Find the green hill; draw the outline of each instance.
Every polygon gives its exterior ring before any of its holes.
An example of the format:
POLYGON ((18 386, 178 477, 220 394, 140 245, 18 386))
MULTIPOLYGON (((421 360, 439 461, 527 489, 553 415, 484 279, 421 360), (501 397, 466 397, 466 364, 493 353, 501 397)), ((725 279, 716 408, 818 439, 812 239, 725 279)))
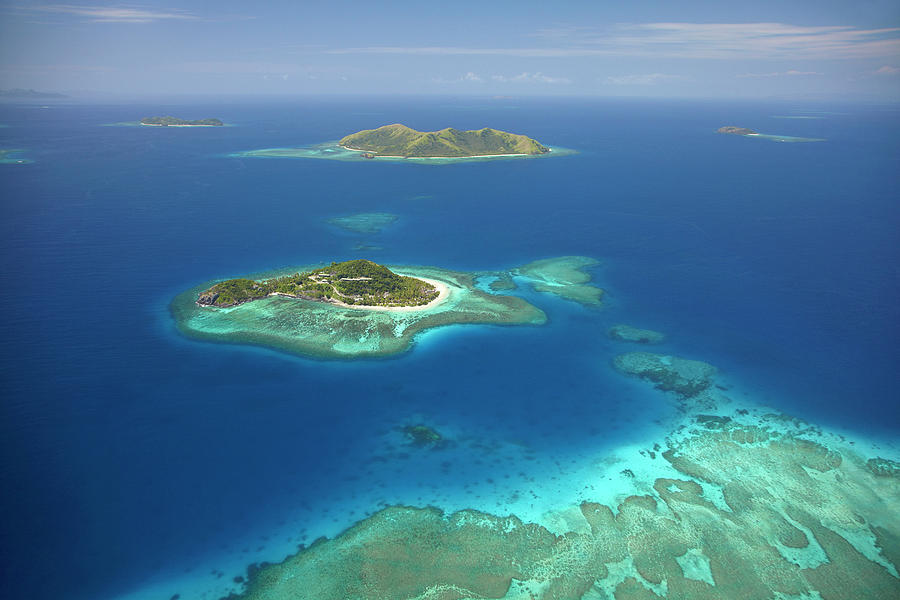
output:
POLYGON ((197 303, 202 306, 230 307, 275 294, 311 300, 351 305, 374 306, 417 306, 427 304, 438 296, 438 290, 429 283, 412 277, 397 275, 386 267, 367 260, 361 259, 332 264, 328 267, 262 281, 243 278, 233 279, 218 283, 199 295, 197 303))
POLYGON ((487 128, 465 131, 448 128, 433 132, 421 132, 399 124, 393 124, 348 135, 340 140, 340 145, 348 148, 370 152, 378 155, 412 157, 466 157, 486 155, 515 154, 542 154, 551 150, 535 140, 526 136, 487 128))

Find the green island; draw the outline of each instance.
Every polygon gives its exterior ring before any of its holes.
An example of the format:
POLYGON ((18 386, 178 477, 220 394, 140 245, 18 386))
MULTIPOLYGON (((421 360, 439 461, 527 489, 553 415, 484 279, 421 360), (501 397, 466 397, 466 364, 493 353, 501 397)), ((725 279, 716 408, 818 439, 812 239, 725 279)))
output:
MULTIPOLYGON (((213 288, 212 281, 181 293, 170 303, 170 311, 179 330, 189 338, 215 342, 256 345, 308 357, 353 359, 387 356, 408 350, 419 333, 430 329, 457 324, 539 325, 547 321, 544 312, 521 298, 486 293, 475 288, 473 275, 432 267, 391 267, 395 274, 424 280, 442 290, 438 298, 425 305, 399 306, 380 306, 354 305, 275 294, 263 296, 249 284, 234 286, 238 290, 246 289, 248 294, 262 297, 224 307, 202 305, 197 302, 201 294, 213 288)), ((245 279, 252 281, 274 280, 316 270, 307 268, 292 268, 245 279)))
POLYGON ((400 124, 392 124, 369 130, 365 130, 346 136, 340 140, 339 145, 345 148, 364 152, 367 158, 377 158, 378 156, 427 158, 432 157, 479 157, 497 155, 531 155, 548 153, 551 149, 524 135, 510 133, 487 128, 465 131, 448 128, 431 132, 421 132, 400 124))
MULTIPOLYGON (((214 342, 256 345, 303 356, 348 359, 386 356, 408 350, 418 333, 443 326, 459 324, 540 325, 547 321, 543 311, 521 298, 478 287, 476 282, 484 273, 465 273, 433 267, 417 266, 387 267, 362 259, 315 267, 297 267, 222 281, 211 281, 180 293, 169 305, 178 330, 189 338, 214 342)), ((511 282, 513 276, 532 282, 536 290, 593 307, 599 305, 603 290, 588 283, 592 277, 583 270, 597 263, 593 258, 572 256, 540 260, 508 271, 490 272, 511 282)))
POLYGON ((576 155, 576 150, 555 146, 546 146, 528 137, 487 128, 473 131, 464 131, 448 128, 433 132, 421 132, 399 124, 359 132, 346 136, 340 140, 323 142, 305 147, 282 147, 248 150, 231 153, 226 156, 237 158, 320 159, 336 161, 366 163, 398 162, 427 165, 446 165, 470 162, 519 160, 576 155))
POLYGON ((330 266, 310 271, 260 281, 244 278, 231 279, 218 283, 200 294, 196 303, 202 306, 230 307, 276 294, 289 297, 331 303, 346 306, 352 305, 390 307, 404 307, 425 305, 437 299, 441 293, 434 284, 412 277, 397 275, 388 268, 365 259, 359 259, 339 263, 333 262, 330 266))
POLYGON ((146 117, 141 119, 139 124, 149 126, 165 126, 188 127, 201 127, 222 126, 225 124, 220 120, 215 118, 211 118, 195 120, 186 120, 170 116, 155 116, 151 117, 146 117))
MULTIPOLYGON (((533 523, 512 514, 500 515, 470 508, 448 513, 434 507, 391 505, 361 520, 333 538, 321 538, 278 563, 253 565, 225 600, 286 600, 296 598, 337 598, 425 600, 499 599, 544 600, 661 600, 665 598, 700 600, 841 600, 845 598, 889 599, 900 597, 900 532, 896 515, 900 507, 900 463, 854 446, 852 441, 799 419, 759 407, 737 408, 716 382, 717 370, 712 365, 671 356, 643 354, 622 355, 614 367, 625 375, 634 375, 686 401, 706 394, 710 402, 703 406, 691 403, 662 438, 653 438, 616 478, 606 476, 623 464, 613 460, 606 471, 596 463, 579 499, 533 523)), ((412 443, 428 447, 441 438, 425 426, 410 426, 405 430, 412 443)))

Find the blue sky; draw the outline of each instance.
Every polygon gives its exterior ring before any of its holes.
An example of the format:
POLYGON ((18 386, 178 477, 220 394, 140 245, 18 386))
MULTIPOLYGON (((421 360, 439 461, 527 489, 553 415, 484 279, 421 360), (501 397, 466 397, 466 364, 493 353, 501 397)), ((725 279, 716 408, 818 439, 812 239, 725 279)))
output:
POLYGON ((900 3, 895 0, 786 0, 731 3, 727 0, 541 2, 488 0, 311 2, 304 0, 251 3, 232 0, 140 3, 60 3, 0 1, 0 87, 123 95, 168 94, 387 94, 570 95, 682 97, 828 97, 900 100, 900 3))

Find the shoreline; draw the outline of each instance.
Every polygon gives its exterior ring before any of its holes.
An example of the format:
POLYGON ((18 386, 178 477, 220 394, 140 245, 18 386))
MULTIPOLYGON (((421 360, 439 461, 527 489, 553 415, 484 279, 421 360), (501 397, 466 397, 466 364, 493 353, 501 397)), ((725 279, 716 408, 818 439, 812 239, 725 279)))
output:
MULTIPOLYGON (((510 154, 495 154, 481 155, 459 156, 415 156, 385 155, 375 155, 375 158, 397 158, 414 160, 417 159, 461 159, 480 158, 503 157, 517 157, 538 156, 542 154, 548 154, 553 151, 550 149, 547 153, 533 154, 518 153, 510 154)), ((338 144, 339 147, 349 151, 365 153, 372 151, 358 149, 345 146, 338 144)))
POLYGON ((337 301, 331 301, 326 303, 346 308, 360 310, 371 310, 387 312, 413 312, 432 308, 443 302, 449 295, 450 290, 448 285, 441 281, 408 275, 405 275, 427 283, 435 287, 439 292, 437 297, 428 303, 423 305, 407 306, 381 306, 359 305, 352 305, 337 301))
POLYGON ((147 123, 139 122, 139 126, 164 127, 222 127, 225 125, 201 125, 179 124, 161 124, 147 123))

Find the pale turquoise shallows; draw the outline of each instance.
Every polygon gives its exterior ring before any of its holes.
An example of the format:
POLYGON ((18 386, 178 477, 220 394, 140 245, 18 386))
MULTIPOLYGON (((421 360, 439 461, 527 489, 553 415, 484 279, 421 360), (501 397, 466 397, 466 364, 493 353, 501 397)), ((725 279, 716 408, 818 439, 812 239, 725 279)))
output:
MULTIPOLYGON (((174 299, 170 307, 179 329, 189 337, 213 341, 264 346, 302 355, 326 358, 376 357, 399 353, 409 348, 416 334, 429 328, 462 323, 539 325, 547 321, 544 312, 520 298, 489 294, 476 289, 471 275, 430 267, 391 267, 398 274, 435 280, 447 286, 448 292, 445 298, 434 306, 395 310, 380 310, 369 308, 348 308, 326 303, 274 296, 228 308, 201 307, 196 304, 197 294, 211 286, 211 281, 184 292, 174 299)), ((258 279, 307 270, 299 267, 253 277, 258 279)))

